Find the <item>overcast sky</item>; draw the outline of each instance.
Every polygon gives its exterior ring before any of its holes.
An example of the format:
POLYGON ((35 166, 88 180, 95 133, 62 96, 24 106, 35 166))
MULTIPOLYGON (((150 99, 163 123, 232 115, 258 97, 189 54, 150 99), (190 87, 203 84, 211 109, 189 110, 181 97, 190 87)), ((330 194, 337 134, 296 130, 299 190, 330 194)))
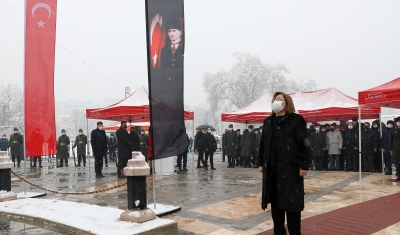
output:
MULTIPOLYGON (((356 98, 358 91, 367 89, 400 77, 400 1, 396 0, 341 0, 309 0, 277 1, 255 0, 185 0, 185 24, 186 28, 185 49, 185 103, 193 106, 203 104, 206 98, 202 86, 202 78, 205 72, 215 72, 220 68, 229 69, 234 61, 232 54, 238 51, 259 55, 266 64, 284 63, 291 69, 287 77, 303 80, 314 79, 318 84, 318 88, 335 87, 347 94, 356 98)), ((55 91, 56 101, 79 100, 90 100, 106 104, 106 100, 123 98, 125 85, 134 90, 147 83, 145 16, 144 0, 58 0, 55 78, 55 91)), ((24 0, 0 0, 0 82, 23 84, 24 35, 24 0)))

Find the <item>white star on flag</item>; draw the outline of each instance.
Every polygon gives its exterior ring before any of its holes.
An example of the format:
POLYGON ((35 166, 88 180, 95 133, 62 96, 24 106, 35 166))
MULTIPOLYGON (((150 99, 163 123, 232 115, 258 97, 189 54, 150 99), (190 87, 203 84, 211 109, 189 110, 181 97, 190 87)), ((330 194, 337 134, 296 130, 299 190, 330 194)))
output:
POLYGON ((157 62, 158 55, 156 53, 153 58, 153 65, 155 66, 157 62))
POLYGON ((38 27, 40 27, 44 28, 44 24, 46 23, 41 20, 42 21, 38 22, 37 21, 38 27))

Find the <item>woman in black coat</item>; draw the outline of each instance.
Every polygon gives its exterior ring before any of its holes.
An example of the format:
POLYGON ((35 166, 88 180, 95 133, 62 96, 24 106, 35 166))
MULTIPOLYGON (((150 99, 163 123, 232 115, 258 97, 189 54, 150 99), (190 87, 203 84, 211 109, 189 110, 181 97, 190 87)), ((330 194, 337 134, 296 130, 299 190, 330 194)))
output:
POLYGON ((263 173, 262 204, 262 209, 267 208, 267 204, 271 202, 271 211, 274 224, 274 235, 286 234, 286 230, 284 226, 285 220, 285 212, 287 217, 288 230, 291 235, 300 234, 301 212, 304 208, 304 178, 310 166, 310 146, 305 119, 300 115, 296 114, 292 98, 281 91, 274 94, 272 102, 272 115, 264 120, 263 129, 260 146, 259 161, 259 171, 263 173))

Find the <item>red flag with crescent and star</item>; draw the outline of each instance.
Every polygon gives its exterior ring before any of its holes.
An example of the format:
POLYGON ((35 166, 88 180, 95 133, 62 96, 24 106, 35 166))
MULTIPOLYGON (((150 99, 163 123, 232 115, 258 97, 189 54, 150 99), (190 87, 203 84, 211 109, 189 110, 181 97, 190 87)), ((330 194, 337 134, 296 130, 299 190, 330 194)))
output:
POLYGON ((152 68, 161 68, 160 64, 161 58, 161 49, 165 46, 166 38, 166 33, 164 25, 163 18, 161 14, 157 14, 152 17, 150 24, 151 55, 151 59, 150 57, 152 68))
POLYGON ((25 16, 26 21, 25 30, 25 67, 24 90, 24 117, 25 127, 24 131, 25 141, 25 156, 32 157, 55 155, 56 147, 55 118, 54 83, 55 45, 56 31, 56 20, 57 0, 27 0, 25 16))

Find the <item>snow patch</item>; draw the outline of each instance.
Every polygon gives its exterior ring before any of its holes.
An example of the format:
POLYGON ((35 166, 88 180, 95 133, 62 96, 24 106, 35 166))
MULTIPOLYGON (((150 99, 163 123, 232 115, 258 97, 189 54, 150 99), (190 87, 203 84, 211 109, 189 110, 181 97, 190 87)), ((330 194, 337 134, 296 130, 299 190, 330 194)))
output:
POLYGON ((137 208, 140 203, 140 200, 137 200, 136 199, 135 204, 137 208))
POLYGON ((128 215, 128 216, 138 218, 140 218, 140 212, 138 211, 132 211, 134 212, 130 212, 128 215))

